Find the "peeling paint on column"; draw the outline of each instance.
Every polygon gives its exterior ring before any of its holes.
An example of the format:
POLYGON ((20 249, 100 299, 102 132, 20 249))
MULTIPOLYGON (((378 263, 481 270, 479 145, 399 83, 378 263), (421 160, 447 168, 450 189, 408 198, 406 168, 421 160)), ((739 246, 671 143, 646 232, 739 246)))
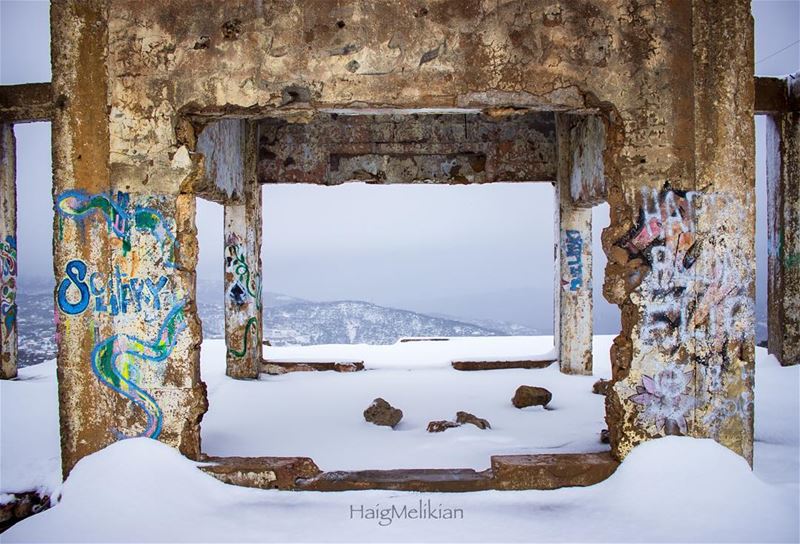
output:
POLYGON ((667 435, 717 436, 736 422, 752 418, 752 365, 725 354, 728 344, 753 342, 754 304, 749 292, 754 276, 749 268, 734 265, 747 257, 747 246, 733 241, 735 227, 745 221, 751 209, 729 194, 672 190, 667 183, 662 190, 642 189, 639 221, 623 243, 632 258, 640 258, 649 265, 632 297, 643 308, 637 335, 644 355, 639 369, 614 385, 614 394, 633 403, 624 405, 630 416, 626 420, 636 424, 629 432, 632 441, 667 435), (704 211, 703 219, 698 217, 700 208, 704 211), (713 227, 705 224, 711 216, 713 227))

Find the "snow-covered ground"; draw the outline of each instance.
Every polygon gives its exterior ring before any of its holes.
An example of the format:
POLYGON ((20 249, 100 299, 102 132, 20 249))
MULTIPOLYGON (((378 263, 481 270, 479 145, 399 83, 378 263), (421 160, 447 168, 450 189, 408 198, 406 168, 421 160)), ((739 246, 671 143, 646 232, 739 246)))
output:
MULTIPOLYGON (((782 368, 759 347, 757 351, 755 471, 737 456, 712 441, 674 438, 653 441, 636 448, 612 477, 597 486, 549 491, 489 492, 442 494, 371 491, 332 493, 263 491, 225 485, 196 469, 195 464, 159 442, 143 439, 122 441, 81 461, 60 488, 55 367, 52 362, 21 369, 19 381, 0 382, 0 493, 37 489, 61 496, 57 506, 18 524, 0 537, 3 542, 32 541, 428 541, 799 541, 800 530, 800 367, 782 368), (457 511, 456 519, 415 519, 410 510, 421 505, 436 512, 457 511)), ((214 454, 265 455, 310 454, 323 469, 414 466, 487 466, 489 454, 547 450, 568 441, 561 451, 587 451, 603 449, 594 439, 602 423, 602 397, 590 394, 592 380, 608 375, 608 336, 595 340, 595 378, 562 376, 555 369, 470 372, 450 370, 446 345, 455 350, 461 341, 397 344, 416 358, 386 355, 391 350, 347 347, 273 348, 266 357, 364 360, 371 371, 349 374, 297 373, 244 383, 225 379, 221 342, 208 340, 203 347, 202 373, 209 386, 210 410, 203 422, 204 451, 214 454), (406 412, 396 431, 369 426, 360 414, 374 396, 382 396, 406 412), (546 386, 554 392, 553 410, 515 410, 508 401, 520 383, 546 386), (451 419, 459 409, 490 419, 494 429, 485 432, 468 426, 429 436, 423 429, 429 419, 451 419), (427 368, 408 372, 418 362, 427 368)), ((501 355, 523 357, 541 350, 548 340, 541 345, 522 344, 501 355)), ((480 355, 500 355, 488 347, 480 355)))
MULTIPOLYGON (((552 358, 552 337, 457 338, 446 341, 410 341, 387 346, 345 345, 264 348, 268 360, 334 362, 364 360, 367 371, 341 374, 334 372, 303 372, 274 376, 263 375, 259 383, 226 379, 223 343, 204 344, 202 371, 209 390, 210 408, 202 422, 202 442, 205 453, 222 456, 311 456, 322 470, 343 470, 400 468, 490 468, 490 455, 499 454, 603 451, 609 448, 599 442, 599 433, 604 427, 604 398, 591 392, 594 377, 566 377, 559 373, 557 365, 535 370, 520 369, 473 372, 455 371, 449 362, 468 359, 507 360, 552 358), (361 413, 379 396, 404 412, 403 420, 393 429, 368 424, 361 413), (524 384, 545 387, 554 394, 548 410, 536 406, 520 410, 510 403, 517 386, 524 384), (425 431, 431 420, 454 420, 458 411, 466 411, 491 422, 491 431, 468 425, 433 434, 425 431)), ((598 337, 598 350, 607 353, 612 337, 598 337)), ((607 367, 600 374, 607 378, 607 367)))

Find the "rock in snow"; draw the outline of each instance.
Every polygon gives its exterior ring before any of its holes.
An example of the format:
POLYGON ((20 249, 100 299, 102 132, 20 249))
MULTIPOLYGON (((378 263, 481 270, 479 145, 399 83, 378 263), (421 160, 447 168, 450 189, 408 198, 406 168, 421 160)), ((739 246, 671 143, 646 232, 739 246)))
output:
POLYGON ((593 384, 592 393, 605 396, 606 395, 611 384, 611 380, 600 379, 593 384))
POLYGON ((402 410, 395 408, 382 398, 376 398, 367 409, 363 413, 365 420, 376 425, 394 427, 399 423, 403 416, 402 410))
POLYGON ((492 427, 486 419, 480 418, 468 412, 460 411, 456 415, 456 422, 459 424, 465 424, 469 423, 474 425, 480 429, 486 429, 492 427))
POLYGON ((460 424, 452 421, 443 420, 430 421, 427 427, 427 432, 431 433, 435 433, 442 432, 448 429, 460 426, 460 424))
POLYGON ((524 385, 518 387, 512 400, 513 405, 518 408, 522 408, 532 406, 546 406, 552 399, 552 393, 546 388, 524 385))

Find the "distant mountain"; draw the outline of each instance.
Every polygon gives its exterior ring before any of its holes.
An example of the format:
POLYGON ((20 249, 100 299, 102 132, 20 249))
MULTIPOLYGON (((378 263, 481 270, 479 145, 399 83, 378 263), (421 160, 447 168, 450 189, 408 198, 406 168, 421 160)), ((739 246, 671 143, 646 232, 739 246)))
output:
POLYGON ((501 331, 486 328, 472 324, 420 314, 408 311, 382 307, 362 301, 338 301, 318 303, 307 302, 284 305, 265 309, 265 337, 274 345, 297 344, 303 345, 320 344, 393 344, 401 337, 422 336, 492 336, 503 335, 501 331))

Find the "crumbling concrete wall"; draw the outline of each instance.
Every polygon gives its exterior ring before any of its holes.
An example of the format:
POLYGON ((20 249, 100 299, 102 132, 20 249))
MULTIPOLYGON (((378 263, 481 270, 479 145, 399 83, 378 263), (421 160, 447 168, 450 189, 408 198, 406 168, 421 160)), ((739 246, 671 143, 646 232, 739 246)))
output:
POLYGON ((12 124, 0 124, 0 379, 9 379, 17 376, 18 345, 17 322, 17 238, 16 173, 15 138, 12 124))
MULTIPOLYGON (((800 113, 795 111, 767 116, 767 183, 768 205, 768 295, 768 349, 784 366, 800 364, 800 113)), ((789 96, 789 102, 796 110, 800 100, 800 72, 786 79, 786 92, 789 96)))
MULTIPOLYGON (((82 273, 73 260, 83 260, 90 278, 116 278, 117 267, 129 277, 167 278, 160 309, 144 306, 146 320, 91 309, 74 315, 59 311, 59 366, 65 467, 123 434, 139 434, 150 427, 138 390, 88 370, 97 355, 119 337, 146 348, 165 330, 175 331, 180 299, 185 322, 160 367, 125 354, 125 362, 163 413, 160 438, 195 456, 199 450, 199 418, 206 406, 197 368, 200 333, 193 304, 195 250, 193 181, 200 163, 190 129, 219 116, 312 119, 315 111, 347 108, 542 109, 603 116, 606 129, 604 176, 612 220, 602 239, 609 258, 604 294, 622 309, 622 329, 612 351, 614 381, 606 412, 614 455, 624 457, 636 443, 669 433, 711 436, 749 458, 752 444, 752 263, 753 259, 752 22, 746 0, 643 3, 635 2, 433 0, 427 3, 306 0, 208 1, 60 0, 52 8, 54 91, 67 99, 54 122, 57 203, 69 208, 57 217, 56 273, 60 281, 82 273), (130 227, 131 238, 118 234, 113 215, 136 219, 137 208, 157 211, 148 222, 155 230, 130 227), (106 195, 104 200, 85 200, 90 195, 106 195), (91 203, 95 212, 77 213, 91 203)), ((80 292, 72 288, 69 302, 74 304, 80 292)))

